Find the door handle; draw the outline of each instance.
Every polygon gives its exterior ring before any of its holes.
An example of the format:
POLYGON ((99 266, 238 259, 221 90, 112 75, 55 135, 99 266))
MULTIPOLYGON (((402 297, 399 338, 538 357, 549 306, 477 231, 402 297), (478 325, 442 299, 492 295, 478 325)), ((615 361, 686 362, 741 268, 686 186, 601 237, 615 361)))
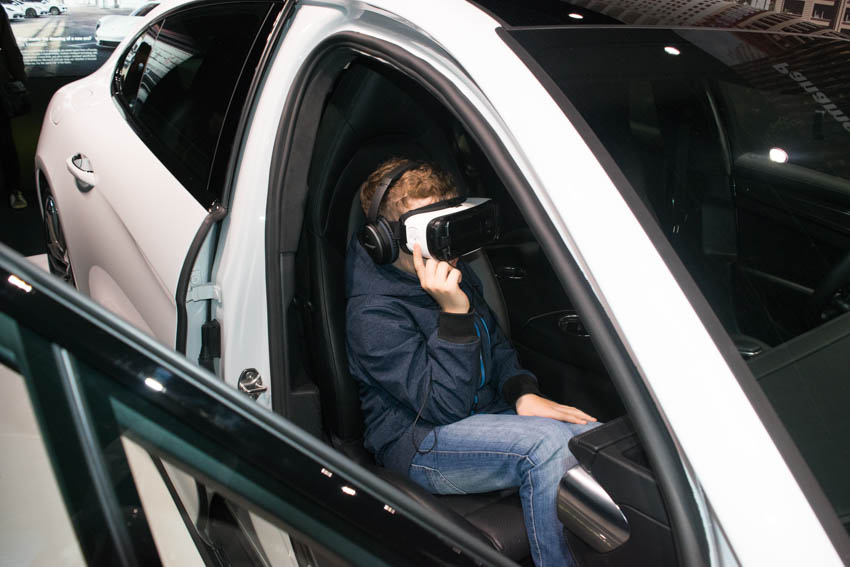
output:
POLYGON ((516 266, 500 266, 496 271, 496 277, 500 279, 513 280, 524 280, 527 274, 526 269, 516 266))
POLYGON ((79 191, 85 193, 91 190, 97 184, 97 179, 90 162, 88 158, 81 154, 76 154, 66 159, 66 165, 69 172, 74 176, 76 185, 79 191))
POLYGON ((558 320, 558 326, 563 334, 585 338, 590 336, 579 317, 578 314, 570 312, 564 315, 558 320))

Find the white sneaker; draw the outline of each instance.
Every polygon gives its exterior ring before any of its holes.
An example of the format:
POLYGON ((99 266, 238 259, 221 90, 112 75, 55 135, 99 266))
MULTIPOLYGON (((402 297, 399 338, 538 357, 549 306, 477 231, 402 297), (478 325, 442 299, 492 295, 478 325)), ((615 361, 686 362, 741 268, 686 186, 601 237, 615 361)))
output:
POLYGON ((10 196, 10 204, 13 209, 22 209, 27 207, 27 202, 23 195, 21 191, 15 191, 10 196))

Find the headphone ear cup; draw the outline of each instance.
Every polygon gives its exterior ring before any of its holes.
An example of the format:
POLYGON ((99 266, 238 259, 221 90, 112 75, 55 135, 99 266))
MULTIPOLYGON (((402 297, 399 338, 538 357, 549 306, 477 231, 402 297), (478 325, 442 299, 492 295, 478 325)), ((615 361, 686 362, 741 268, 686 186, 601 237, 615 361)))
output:
POLYGON ((376 264, 387 264, 393 262, 398 256, 398 245, 392 236, 392 231, 390 225, 383 217, 379 217, 375 223, 367 223, 364 227, 360 237, 361 244, 376 264))
POLYGON ((383 264, 388 264, 393 262, 398 258, 399 252, 398 242, 393 236, 393 231, 389 222, 383 217, 378 217, 377 222, 379 235, 383 241, 382 243, 385 247, 385 254, 383 264))

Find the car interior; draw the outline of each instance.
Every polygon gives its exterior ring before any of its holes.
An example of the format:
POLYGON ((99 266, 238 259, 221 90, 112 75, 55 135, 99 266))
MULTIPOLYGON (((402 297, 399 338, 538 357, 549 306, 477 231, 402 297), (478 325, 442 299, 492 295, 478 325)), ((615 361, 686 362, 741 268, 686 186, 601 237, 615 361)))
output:
POLYGON ((838 124, 823 124, 821 115, 796 92, 777 91, 781 87, 763 78, 764 71, 755 67, 734 73, 713 68, 714 62, 691 62, 701 80, 683 81, 658 70, 647 56, 631 58, 635 76, 604 82, 585 76, 584 69, 562 80, 584 117, 600 137, 645 203, 662 231, 738 349, 835 508, 845 527, 850 530, 850 492, 838 478, 850 463, 850 455, 844 441, 849 421, 841 408, 849 401, 842 385, 847 361, 846 337, 850 329, 850 285, 850 224, 836 212, 850 205, 850 183, 845 159, 835 152, 850 147, 838 124), (799 148, 794 164, 774 162, 753 150, 767 139, 790 149, 799 148), (794 403, 803 397, 810 401, 800 407, 794 403), (638 174, 629 170, 637 162, 638 174))
MULTIPOLYGON (((850 496, 844 474, 850 464, 850 451, 845 443, 850 422, 844 409, 849 402, 844 371, 848 363, 850 327, 850 222, 837 212, 850 206, 850 173, 846 158, 850 142, 838 122, 825 124, 823 113, 805 91, 786 89, 786 78, 763 62, 719 67, 718 60, 686 44, 690 59, 672 62, 661 48, 681 40, 681 36, 633 30, 602 50, 573 33, 547 45, 570 50, 570 69, 560 69, 556 81, 602 144, 645 207, 651 230, 660 230, 661 243, 680 260, 744 360, 784 426, 846 528, 850 532, 850 496), (765 150, 773 145, 795 153, 790 164, 771 160, 765 150), (628 61, 629 73, 599 72, 598 68, 618 69, 616 61, 628 61)), ((551 49, 545 54, 551 62, 563 60, 551 49)), ((525 45, 533 50, 533 37, 525 45)))
POLYGON ((304 214, 295 261, 295 293, 286 313, 288 366, 291 370, 288 387, 290 418, 367 468, 396 485, 456 529, 476 535, 519 563, 532 564, 517 489, 481 494, 437 496, 379 466, 363 446, 363 426, 356 381, 349 375, 345 341, 344 265, 346 248, 365 221, 357 193, 362 180, 381 162, 395 155, 434 162, 453 176, 463 194, 493 198, 500 207, 503 234, 497 242, 465 257, 482 281, 487 302, 518 351, 521 363, 537 375, 543 393, 552 399, 581 408, 607 424, 574 440, 571 446, 583 465, 602 483, 629 522, 632 536, 621 547, 601 553, 598 543, 570 535, 572 549, 583 565, 633 564, 636 559, 667 564, 675 563, 676 554, 665 507, 648 461, 618 395, 586 331, 528 224, 485 156, 451 112, 411 78, 369 58, 356 58, 338 75, 323 106, 311 158, 304 203, 304 214))

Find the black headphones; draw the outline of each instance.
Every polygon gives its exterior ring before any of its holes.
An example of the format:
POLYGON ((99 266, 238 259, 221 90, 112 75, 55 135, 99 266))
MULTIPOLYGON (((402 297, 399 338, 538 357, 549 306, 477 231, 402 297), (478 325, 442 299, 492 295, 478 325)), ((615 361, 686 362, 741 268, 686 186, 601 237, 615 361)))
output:
POLYGON ((378 212, 383 199, 395 182, 399 180, 403 174, 410 170, 415 169, 424 164, 420 161, 407 160, 394 168, 382 178, 373 196, 365 224, 360 234, 360 242, 364 248, 376 264, 388 264, 394 262, 399 255, 400 223, 389 221, 382 216, 378 216, 378 212))

